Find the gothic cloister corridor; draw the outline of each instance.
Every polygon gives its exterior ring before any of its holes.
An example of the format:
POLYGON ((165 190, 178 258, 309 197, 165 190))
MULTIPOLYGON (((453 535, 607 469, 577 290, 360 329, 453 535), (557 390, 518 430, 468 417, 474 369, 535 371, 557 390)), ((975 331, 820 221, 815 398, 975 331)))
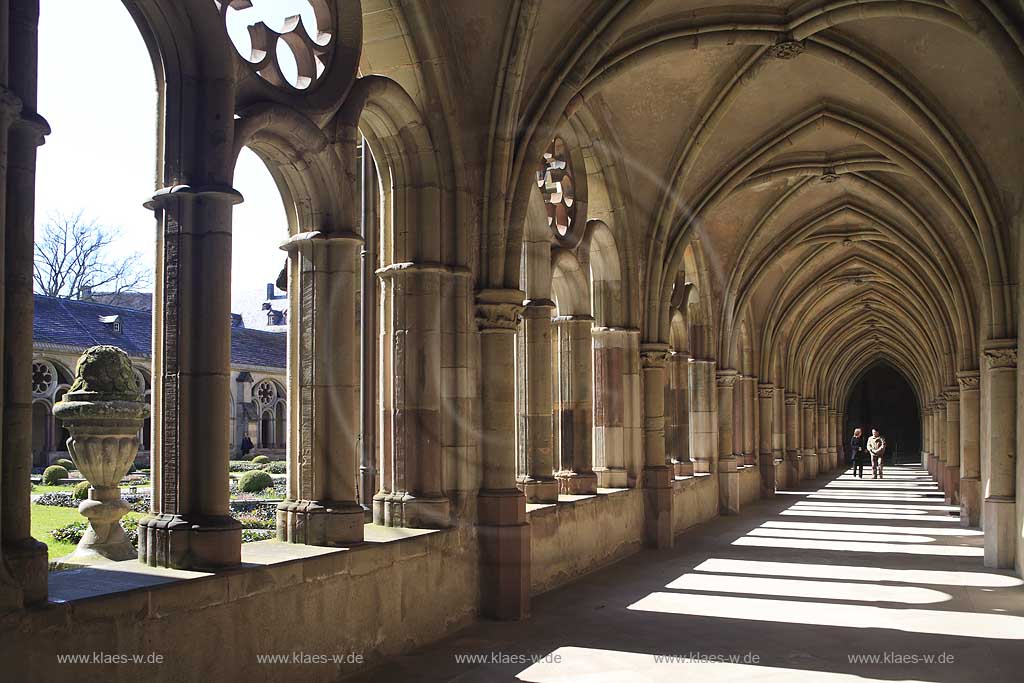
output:
POLYGON ((465 680, 602 681, 711 679, 1014 680, 1024 666, 1024 370, 1018 359, 1024 304, 1024 0, 0 0, 0 679, 18 682, 101 680, 117 683, 465 680), (50 317, 36 313, 37 265, 49 202, 100 190, 130 239, 144 246, 151 291, 110 292, 82 281, 50 317), (142 316, 101 312, 82 301, 122 294, 152 308, 142 316), (870 458, 893 461, 885 479, 852 478, 848 463, 870 458), (459 663, 472 654, 542 658, 540 662, 459 663), (653 662, 654 657, 737 657, 740 662, 653 662), (257 298, 245 316, 235 300, 255 277, 257 298), (95 346, 68 345, 73 315, 95 346), (251 353, 244 336, 272 341, 275 354, 251 353))
POLYGON ((531 618, 521 623, 480 623, 422 650, 391 660, 356 681, 395 681, 479 683, 520 680, 535 683, 634 683, 664 681, 890 681, 973 682, 1019 681, 1024 661, 1024 593, 1021 580, 1011 572, 983 568, 981 532, 960 528, 958 516, 922 468, 907 464, 887 467, 884 480, 854 479, 849 471, 819 478, 746 508, 739 516, 719 518, 683 533, 670 553, 643 552, 567 587, 536 597, 531 618), (548 658, 538 664, 479 662, 495 655, 548 658), (861 655, 880 657, 877 662, 850 660, 861 655), (692 661, 725 656, 726 662, 692 661), (671 656, 690 657, 691 661, 671 661, 671 656))

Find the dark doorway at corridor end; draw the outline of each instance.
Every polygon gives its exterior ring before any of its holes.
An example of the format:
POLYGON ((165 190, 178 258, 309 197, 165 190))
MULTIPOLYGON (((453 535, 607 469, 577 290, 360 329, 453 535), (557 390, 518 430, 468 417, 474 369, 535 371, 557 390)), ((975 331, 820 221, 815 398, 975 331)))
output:
POLYGON ((882 363, 871 367, 859 378, 848 397, 846 413, 847 417, 846 430, 843 443, 847 442, 855 427, 861 426, 867 436, 872 428, 878 429, 885 438, 887 445, 887 461, 892 462, 918 461, 921 450, 921 420, 918 400, 910 385, 901 373, 890 365, 882 363))

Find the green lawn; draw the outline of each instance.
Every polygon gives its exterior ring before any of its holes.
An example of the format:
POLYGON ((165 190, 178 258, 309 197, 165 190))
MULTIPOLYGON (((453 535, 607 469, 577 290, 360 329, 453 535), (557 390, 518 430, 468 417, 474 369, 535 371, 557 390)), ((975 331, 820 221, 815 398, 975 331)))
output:
POLYGON ((36 484, 31 491, 31 495, 59 492, 64 492, 71 493, 74 487, 70 485, 56 485, 52 486, 48 485, 40 485, 36 484))
MULTIPOLYGON (((85 521, 84 517, 78 512, 77 508, 69 508, 31 504, 31 523, 32 535, 35 539, 47 544, 49 561, 51 561, 69 554, 74 551, 75 545, 55 541, 49 532, 54 529, 68 524, 72 522, 85 521)), ((125 517, 132 518, 142 518, 143 513, 129 512, 125 517)))

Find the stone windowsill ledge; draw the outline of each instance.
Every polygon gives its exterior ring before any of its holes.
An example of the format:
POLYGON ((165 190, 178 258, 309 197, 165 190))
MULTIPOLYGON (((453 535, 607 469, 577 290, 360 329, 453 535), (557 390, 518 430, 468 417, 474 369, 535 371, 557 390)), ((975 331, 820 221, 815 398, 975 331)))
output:
POLYGON ((528 515, 554 513, 560 506, 573 506, 583 504, 587 504, 606 499, 611 496, 627 493, 634 489, 626 488, 598 488, 596 494, 577 495, 563 494, 559 494, 557 503, 527 503, 526 510, 528 515))
POLYGON ((126 602, 126 609, 139 600, 153 604, 163 604, 167 611, 230 601, 248 595, 337 574, 365 574, 403 558, 426 553, 430 545, 442 545, 456 529, 439 530, 395 528, 366 524, 365 543, 349 547, 320 547, 266 540, 242 545, 242 565, 218 572, 182 570, 154 567, 132 560, 54 572, 49 574, 49 602, 43 609, 72 604, 77 613, 90 605, 108 602, 97 598, 119 599, 126 602), (183 598, 182 591, 189 593, 190 598, 183 598), (194 603, 191 596, 199 598, 199 604, 194 603))
POLYGON ((675 488, 680 489, 692 488, 702 481, 710 481, 711 473, 694 473, 693 475, 685 476, 676 476, 674 479, 673 484, 675 488))

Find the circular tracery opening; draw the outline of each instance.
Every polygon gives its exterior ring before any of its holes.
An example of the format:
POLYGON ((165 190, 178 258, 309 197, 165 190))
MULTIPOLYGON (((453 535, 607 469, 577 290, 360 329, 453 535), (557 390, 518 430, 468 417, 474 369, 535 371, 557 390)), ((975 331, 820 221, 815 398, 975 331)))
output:
POLYGON ((260 76, 275 86, 303 90, 310 88, 326 70, 334 46, 330 7, 332 0, 224 0, 220 5, 227 32, 238 52, 260 76))
POLYGON ((56 380, 56 372, 52 365, 44 361, 38 361, 32 363, 32 391, 34 395, 46 395, 55 384, 56 380))
POLYGON ((544 153, 537 172, 537 183, 544 198, 548 219, 548 226, 557 237, 565 237, 572 230, 575 217, 575 196, 571 162, 568 148, 560 137, 555 137, 549 147, 544 153))
POLYGON ((277 396, 276 386, 270 381, 264 380, 254 387, 253 393, 257 401, 262 405, 266 406, 270 405, 276 400, 277 396))

